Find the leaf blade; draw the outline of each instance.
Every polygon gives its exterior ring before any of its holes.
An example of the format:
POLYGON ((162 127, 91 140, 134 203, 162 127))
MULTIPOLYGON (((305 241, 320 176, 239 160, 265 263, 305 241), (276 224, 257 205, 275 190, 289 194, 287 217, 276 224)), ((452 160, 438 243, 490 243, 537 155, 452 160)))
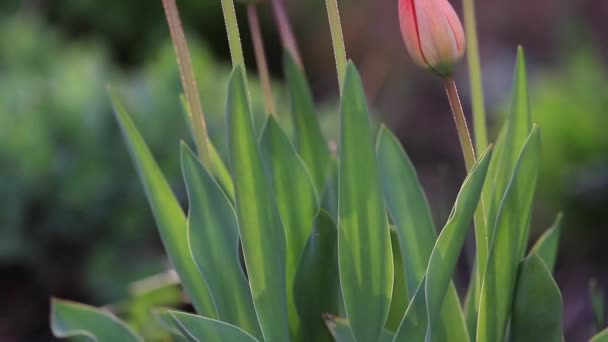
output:
POLYGON ((200 316, 174 311, 169 311, 175 321, 175 325, 182 333, 185 336, 191 340, 203 342, 204 341, 223 341, 246 342, 258 342, 258 340, 243 330, 237 327, 224 322, 219 321, 200 316))

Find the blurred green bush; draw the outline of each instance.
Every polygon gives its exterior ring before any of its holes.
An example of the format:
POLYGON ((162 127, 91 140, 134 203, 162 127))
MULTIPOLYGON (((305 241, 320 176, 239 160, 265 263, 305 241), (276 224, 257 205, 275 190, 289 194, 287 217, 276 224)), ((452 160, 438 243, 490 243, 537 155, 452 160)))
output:
MULTIPOLYGON (((178 96, 181 88, 173 50, 168 41, 155 53, 147 58, 147 63, 137 70, 122 70, 113 64, 103 45, 95 41, 70 43, 32 17, 16 16, 0 21, 0 44, 11 48, 0 49, 0 191, 0 266, 21 264, 33 270, 49 294, 69 290, 88 297, 93 302, 111 302, 124 298, 130 282, 164 270, 167 266, 153 222, 142 191, 115 123, 105 87, 110 83, 124 94, 139 126, 164 171, 181 198, 185 200, 178 158, 174 153, 180 140, 188 138, 178 96)), ((214 99, 204 103, 211 132, 221 152, 225 150, 223 111, 229 67, 217 62, 205 46, 191 41, 193 57, 203 99, 214 99)), ((254 103, 255 112, 262 113, 262 103, 254 103)), ((255 85, 251 92, 261 91, 255 85)))

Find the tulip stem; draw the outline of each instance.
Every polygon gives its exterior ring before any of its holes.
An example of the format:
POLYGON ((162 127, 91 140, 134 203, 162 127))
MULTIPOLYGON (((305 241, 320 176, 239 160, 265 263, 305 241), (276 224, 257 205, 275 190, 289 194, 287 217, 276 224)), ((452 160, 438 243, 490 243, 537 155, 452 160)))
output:
POLYGON ((163 0, 162 2, 177 58, 182 84, 187 102, 190 109, 189 117, 194 133, 194 139, 196 143, 199 157, 204 165, 211 171, 210 143, 203 110, 194 74, 191 57, 183 28, 175 0, 163 0))
POLYGON ((247 7, 248 18, 251 36, 253 44, 257 66, 263 91, 265 110, 270 115, 274 115, 276 114, 269 73, 264 47, 256 4, 249 4, 247 7))
POLYGON ((245 62, 242 48, 241 41, 235 9, 234 5, 233 0, 221 0, 222 7, 226 29, 228 37, 229 45, 233 66, 235 67, 240 65, 246 75, 245 68, 245 62))
POLYGON ((289 18, 286 12, 283 0, 272 0, 273 11, 275 15, 276 20, 281 41, 284 49, 288 51, 291 55, 300 69, 303 69, 303 64, 301 56, 298 47, 297 42, 289 21, 289 18))
POLYGON ((469 74, 472 99, 472 110, 474 127, 475 143, 477 153, 481 153, 488 145, 488 139, 486 117, 482 79, 482 74, 480 62, 480 58, 474 0, 463 0, 465 30, 467 43, 467 57, 469 69, 469 74))
POLYGON ((328 13, 329 22, 337 69, 339 88, 340 86, 340 93, 342 93, 344 78, 346 73, 347 61, 344 39, 342 30, 338 5, 337 0, 326 0, 326 5, 328 13))
POLYGON ((455 81, 449 77, 444 80, 444 84, 448 97, 457 129, 464 158, 467 171, 468 172, 472 169, 476 161, 475 152, 472 142, 465 116, 458 93, 455 81))

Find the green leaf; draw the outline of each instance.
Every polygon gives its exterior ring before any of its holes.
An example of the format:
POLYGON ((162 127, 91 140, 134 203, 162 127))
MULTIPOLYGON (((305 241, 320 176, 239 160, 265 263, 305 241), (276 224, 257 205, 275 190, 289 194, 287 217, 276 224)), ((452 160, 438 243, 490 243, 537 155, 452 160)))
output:
MULTIPOLYGON (((517 58, 515 69, 515 74, 513 84, 513 95, 510 113, 505 123, 505 134, 502 144, 494 181, 492 200, 489 203, 489 207, 487 217, 487 221, 490 228, 494 224, 505 192, 507 189, 513 170, 515 169, 519 154, 532 128, 532 123, 529 105, 526 64, 524 51, 522 47, 518 47, 517 58)), ((490 240, 495 232, 491 231, 490 240)))
POLYGON ((144 341, 139 337, 125 324, 112 314, 88 305, 57 299, 52 299, 51 306, 51 329, 54 335, 59 338, 66 338, 80 336, 84 336, 89 338, 94 341, 144 341))
POLYGON ((236 209, 244 257, 249 277, 250 288, 261 328, 266 342, 289 341, 289 336, 286 287, 286 243, 285 232, 275 200, 271 193, 271 185, 264 169, 253 125, 246 87, 241 67, 237 66, 233 71, 230 78, 226 111, 232 178, 234 180, 236 209))
POLYGON ((293 291, 295 278, 301 254, 313 229, 313 220, 319 209, 319 203, 317 194, 305 164, 296 153, 287 136, 274 118, 269 117, 262 131, 260 142, 263 157, 270 172, 272 187, 284 227, 287 245, 286 268, 286 280, 290 326, 292 336, 298 336, 302 334, 302 329, 298 318, 293 291))
MULTIPOLYGON (((210 141, 208 141, 209 156, 211 165, 212 174, 228 197, 233 203, 234 199, 234 185, 230 173, 223 160, 219 154, 214 144, 210 141)), ((180 98, 183 110, 186 116, 186 120, 192 136, 194 136, 192 125, 192 120, 188 119, 192 116, 187 100, 183 94, 180 98)))
POLYGON ((562 320, 563 308, 561 293, 550 272, 546 265, 538 254, 532 254, 521 263, 511 316, 510 333, 511 341, 524 342, 534 342, 538 341, 555 342, 564 341, 562 320))
POLYGON ((591 338, 590 342, 608 342, 608 328, 606 329, 605 329, 591 338))
POLYGON ((396 231, 391 228, 390 235, 391 233, 391 241, 393 256, 394 273, 393 290, 390 309, 385 328, 391 331, 397 331, 407 309, 409 298, 402 258, 398 235, 396 231))
POLYGON ((189 148, 182 144, 181 153, 182 170, 189 198, 188 232, 191 252, 198 267, 207 283, 215 300, 220 320, 240 327, 257 337, 262 337, 247 280, 241 268, 238 249, 239 235, 236 214, 228 198, 189 148))
POLYGON ((511 180, 505 194, 499 211, 494 229, 495 233, 484 277, 480 298, 480 307, 477 328, 477 342, 500 342, 504 340, 514 292, 518 266, 521 258, 520 249, 523 234, 527 234, 538 175, 540 151, 540 138, 538 130, 535 126, 530 134, 521 153, 511 180))
POLYGON ((301 257, 295 280, 295 299, 298 312, 304 328, 301 332, 304 341, 332 341, 331 337, 322 318, 323 313, 338 313, 339 284, 337 248, 337 230, 334 222, 327 212, 322 209, 315 219, 315 227, 307 242, 301 257))
MULTIPOLYGON (((428 319, 427 340, 433 340, 435 332, 441 331, 439 319, 441 308, 461 251, 465 241, 474 214, 479 202, 491 156, 491 148, 489 148, 480 158, 463 183, 449 219, 438 238, 430 258, 425 283, 425 291, 428 319)), ((443 340, 439 334, 437 340, 443 340)))
POLYGON ((589 283, 589 293, 595 320, 596 326, 598 330, 604 326, 605 322, 605 307, 604 309, 605 296, 604 291, 599 287, 596 279, 592 278, 589 283))
MULTIPOLYGON (((383 127, 379 131, 377 146, 377 155, 386 203, 393 222, 394 222, 399 239, 402 255, 401 255, 409 293, 418 288, 425 275, 433 248, 437 236, 425 196, 414 168, 398 140, 387 128, 383 127)), ((468 335, 465 324, 458 295, 454 286, 450 283, 441 313, 443 330, 452 332, 446 337, 449 341, 459 341, 466 340, 468 335)), ((426 309, 424 309, 424 324, 426 330, 426 309)), ((413 310, 409 315, 418 315, 413 310)), ((425 303, 423 299, 421 307, 425 308, 425 303)), ((418 324, 418 319, 414 317, 414 323, 418 324)), ((424 290, 421 296, 424 300, 424 290)))
POLYGON ((322 133, 312 94, 305 76, 303 72, 297 65, 289 53, 284 53, 284 64, 287 87, 290 96, 292 117, 294 122, 295 144, 297 150, 309 169, 315 185, 321 197, 324 195, 330 173, 332 168, 331 157, 327 142, 322 133))
POLYGON ((151 310, 153 316, 156 320, 162 329, 168 332, 171 336, 173 341, 186 341, 185 337, 182 333, 176 326, 174 318, 171 314, 170 309, 164 308, 156 308, 151 310))
POLYGON ((339 211, 338 250, 341 286, 347 316, 357 341, 378 341, 389 312, 393 281, 393 270, 391 244, 387 216, 383 201, 373 147, 372 136, 363 87, 355 66, 350 62, 347 68, 341 105, 341 153, 339 177, 339 211))
POLYGON ((224 341, 239 342, 257 342, 258 340, 243 330, 233 325, 204 317, 180 312, 171 311, 170 313, 175 321, 175 325, 189 341, 199 341, 220 342, 224 341))
POLYGON ((417 288, 411 300, 401 323, 395 335, 394 340, 395 342, 424 341, 426 334, 428 320, 428 316, 426 308, 425 293, 425 278, 423 278, 420 284, 417 288))
MULTIPOLYGON (((346 319, 337 317, 330 315, 326 315, 325 320, 328 327, 334 337, 336 342, 356 342, 358 341, 354 336, 351 328, 348 321, 346 319)), ((381 333, 380 337, 378 341, 381 342, 391 342, 394 338, 394 334, 388 330, 384 329, 381 333)))
POLYGON ((177 272, 186 292, 190 297, 197 312, 208 317, 217 318, 217 311, 213 298, 191 255, 187 239, 187 227, 186 218, 179 204, 141 135, 113 90, 109 89, 110 94, 114 107, 114 112, 127 144, 130 153, 144 188, 166 251, 177 272))
POLYGON ((563 216, 560 212, 553 224, 538 240, 532 248, 530 254, 535 254, 539 255, 544 262, 547 267, 551 272, 554 270, 559 246, 559 242, 561 231, 561 227, 563 216))

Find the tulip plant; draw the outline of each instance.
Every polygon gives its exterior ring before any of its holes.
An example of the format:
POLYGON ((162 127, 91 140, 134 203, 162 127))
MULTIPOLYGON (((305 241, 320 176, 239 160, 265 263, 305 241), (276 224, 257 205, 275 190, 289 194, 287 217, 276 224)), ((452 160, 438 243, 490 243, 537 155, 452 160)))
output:
MULTIPOLYGON (((180 149, 183 175, 190 204, 185 214, 116 92, 110 89, 117 120, 144 188, 166 250, 185 293, 197 314, 162 308, 154 312, 158 322, 174 340, 211 341, 455 341, 499 342, 504 341, 563 341, 562 297, 552 275, 557 253, 561 218, 528 250, 531 217, 540 159, 540 132, 531 120, 527 91, 525 58, 521 47, 517 55, 511 111, 495 144, 488 144, 486 129, 473 0, 464 0, 465 29, 448 0, 397 0, 404 43, 413 61, 438 75, 446 87, 468 172, 452 210, 439 235, 413 165, 396 137, 384 126, 374 131, 357 67, 346 59, 337 0, 326 0, 340 86, 340 135, 338 153, 332 152, 322 132, 299 53, 282 0, 271 0, 286 53, 284 64, 294 135, 287 135, 277 120, 279 113, 274 103, 257 15, 261 1, 245 1, 268 114, 264 127, 254 127, 240 36, 232 0, 222 2, 234 68, 227 90, 226 114, 228 157, 221 157, 207 133, 204 113, 175 0, 163 1, 184 87, 184 110, 190 124, 195 149, 183 142, 180 149), (452 73, 464 53, 466 40, 472 92, 475 146, 471 138, 452 73), (469 288, 462 302, 452 279, 471 224, 475 225, 476 255, 469 288)), ((144 339, 110 311, 53 298, 50 326, 57 337, 84 335, 98 341, 139 341, 144 339)))

